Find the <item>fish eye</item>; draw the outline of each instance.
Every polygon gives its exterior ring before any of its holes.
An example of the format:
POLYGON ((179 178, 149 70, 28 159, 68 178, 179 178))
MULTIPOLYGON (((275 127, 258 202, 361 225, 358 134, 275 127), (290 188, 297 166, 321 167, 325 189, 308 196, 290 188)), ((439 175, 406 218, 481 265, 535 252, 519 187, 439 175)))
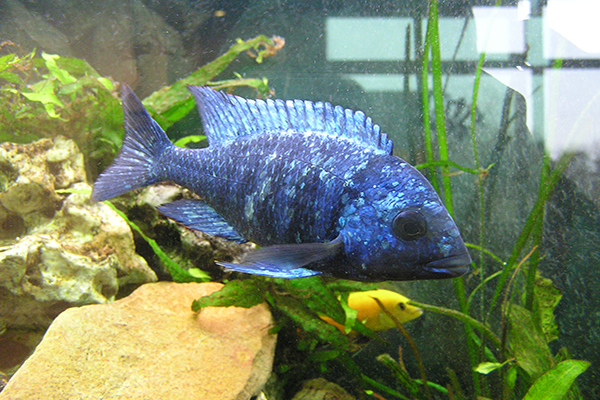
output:
POLYGON ((406 308, 406 307, 405 303, 399 302, 401 303, 397 303, 399 304, 397 305, 399 309, 404 311, 406 308))
POLYGON ((410 241, 418 239, 424 236, 427 232, 427 224, 425 218, 417 211, 411 210, 407 210, 399 213, 394 219, 392 225, 393 230, 397 236, 406 241, 410 241))

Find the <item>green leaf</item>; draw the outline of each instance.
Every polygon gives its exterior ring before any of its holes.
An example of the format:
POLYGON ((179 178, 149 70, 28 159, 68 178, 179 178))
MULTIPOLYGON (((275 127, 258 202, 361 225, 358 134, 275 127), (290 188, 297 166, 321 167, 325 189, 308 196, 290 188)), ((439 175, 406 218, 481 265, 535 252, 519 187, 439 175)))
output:
POLYGON ((234 306, 238 307, 249 308, 261 303, 265 301, 265 293, 264 282, 258 279, 250 279, 246 280, 234 280, 227 283, 218 291, 192 302, 192 310, 196 312, 205 307, 225 307, 234 306))
POLYGON ((56 64, 56 60, 61 57, 57 55, 53 55, 43 52, 42 53, 42 58, 45 60, 46 66, 51 74, 55 77, 63 84, 67 84, 75 82, 76 78, 72 76, 69 72, 61 68, 56 64))
POLYGON ((272 94, 270 89, 268 85, 268 79, 264 78, 260 79, 249 78, 247 79, 239 77, 236 79, 232 79, 228 80, 207 82, 207 85, 215 89, 220 90, 228 88, 241 87, 250 87, 256 89, 260 96, 266 97, 272 94))
POLYGON ((348 298, 348 293, 345 293, 342 297, 341 302, 340 302, 345 314, 345 321, 344 330, 346 334, 350 333, 356 322, 357 318, 358 310, 350 308, 347 302, 348 298))
MULTIPOLYGON (((348 338, 332 325, 320 319, 318 315, 306 305, 306 298, 299 299, 291 295, 274 295, 268 299, 277 309, 285 314, 293 321, 300 326, 303 330, 312 334, 322 342, 328 343, 337 348, 346 348, 348 345, 348 338)), ((308 278, 304 278, 300 280, 303 280, 308 278)))
POLYGON ((19 76, 14 73, 6 71, 2 72, 0 72, 0 79, 3 79, 9 82, 14 84, 18 84, 20 81, 19 76))
POLYGON ((86 61, 82 59, 61 56, 61 57, 55 59, 57 66, 71 74, 77 76, 82 76, 86 75, 97 78, 101 78, 100 77, 99 73, 86 61))
POLYGON ((186 115, 193 109, 195 104, 191 94, 187 89, 187 85, 206 85, 208 81, 212 79, 220 73, 240 54, 252 49, 256 49, 262 46, 273 46, 273 41, 262 34, 256 38, 245 41, 239 41, 235 44, 223 55, 200 68, 193 73, 169 86, 163 88, 153 93, 142 101, 144 105, 153 118, 165 129, 186 115))
POLYGON ((12 63, 16 56, 15 55, 15 54, 10 53, 12 54, 7 54, 1 57, 0 58, 0 71, 3 71, 13 64, 12 63))
POLYGON ((141 229, 123 213, 119 210, 109 201, 103 201, 110 207, 122 218, 127 222, 131 229, 137 232, 149 245, 157 256, 165 266, 175 282, 202 282, 210 280, 210 276, 204 272, 204 276, 198 277, 200 269, 192 275, 186 270, 182 268, 174 261, 168 257, 154 240, 145 235, 141 229))
POLYGON ((504 364, 504 363, 482 362, 473 370, 476 372, 486 375, 496 370, 501 368, 504 364))
POLYGON ((190 275, 190 276, 201 279, 206 279, 208 275, 207 274, 207 273, 203 271, 198 268, 190 268, 187 270, 190 275))
POLYGON ((114 90, 114 85, 112 81, 110 79, 102 77, 98 77, 97 79, 107 90, 112 91, 114 90))
POLYGON ((509 318, 509 331, 508 333, 509 341, 518 365, 529 374, 532 380, 534 380, 553 367, 553 359, 545 337, 535 322, 531 312, 522 307, 513 304, 510 309, 509 318))
POLYGON ((186 136, 174 142, 174 145, 180 147, 185 148, 188 143, 198 143, 206 139, 206 135, 189 135, 191 136, 186 136))
POLYGON ((340 355, 340 351, 338 350, 321 350, 323 351, 318 351, 309 355, 308 359, 311 361, 323 362, 331 360, 336 358, 340 355))
POLYGON ((57 105, 64 108, 64 105, 57 96, 53 93, 22 93, 24 97, 31 101, 42 102, 44 105, 49 104, 57 105))
POLYGON ((554 311, 562 296, 560 290, 556 288, 551 280, 543 277, 538 273, 535 279, 534 289, 535 299, 536 299, 534 315, 538 318, 538 322, 546 338, 546 341, 549 342, 558 338, 558 327, 554 315, 554 311))
POLYGON ((565 360, 557 365, 537 379, 529 389, 523 400, 560 400, 566 395, 576 378, 588 368, 590 363, 586 361, 574 360, 565 360))
POLYGON ((340 302, 336 296, 323 282, 321 276, 314 276, 312 277, 297 279, 279 279, 275 281, 284 288, 290 295, 303 300, 305 304, 318 314, 329 316, 337 322, 344 323, 345 314, 340 302))

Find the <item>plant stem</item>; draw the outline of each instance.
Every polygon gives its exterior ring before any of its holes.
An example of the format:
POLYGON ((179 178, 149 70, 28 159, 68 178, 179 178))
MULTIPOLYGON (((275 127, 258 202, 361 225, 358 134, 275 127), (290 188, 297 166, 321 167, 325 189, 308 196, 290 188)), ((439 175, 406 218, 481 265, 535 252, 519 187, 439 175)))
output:
POLYGON ((492 344, 498 348, 501 346, 501 341, 491 330, 488 326, 473 318, 459 311, 431 305, 410 300, 409 304, 416 306, 425 310, 445 315, 457 319, 466 324, 478 330, 479 331, 492 342, 492 344))
MULTIPOLYGON (((533 244, 536 248, 531 257, 531 261, 528 269, 526 285, 526 289, 525 308, 530 311, 533 311, 534 292, 535 280, 540 254, 540 248, 542 236, 545 209, 542 209, 540 219, 539 217, 533 231, 533 244)), ((545 153, 544 157, 540 181, 547 181, 551 169, 549 156, 545 153)), ((541 189, 540 187, 539 192, 538 196, 541 195, 541 189)))
POLYGON ((398 398, 404 400, 410 400, 410 399, 398 392, 374 380, 363 374, 361 374, 361 377, 364 382, 381 391, 387 394, 398 398))
MULTIPOLYGON (((429 90, 428 81, 429 59, 430 40, 429 40, 431 28, 429 21, 426 32, 426 38, 422 55, 421 81, 423 122, 425 151, 427 163, 431 163, 435 162, 433 151, 432 137, 429 111, 429 90)), ((439 187, 437 179, 435 167, 432 164, 429 168, 429 175, 430 181, 435 190, 439 193, 439 187)))
MULTIPOLYGON (((448 161, 448 153, 443 92, 440 43, 438 13, 438 0, 430 0, 430 5, 428 27, 428 40, 431 50, 432 75, 433 79, 433 89, 436 129, 439 156, 441 161, 448 161)), ((451 185, 448 166, 442 166, 442 179, 444 199, 446 207, 451 215, 453 215, 453 207, 451 185)))
MULTIPOLYGON (((478 152, 476 137, 476 123, 477 103, 481 79, 482 69, 486 55, 484 51, 480 56, 477 66, 473 89, 473 98, 471 110, 471 138, 476 169, 480 170, 480 162, 478 152)), ((483 183, 484 175, 479 173, 477 183, 477 187, 479 203, 479 235, 478 239, 480 247, 483 249, 485 244, 485 204, 483 183)), ((474 383, 477 393, 481 393, 480 388, 482 378, 474 369, 475 365, 482 361, 482 351, 485 347, 485 343, 482 339, 479 353, 479 357, 472 357, 472 374, 474 383)), ((485 258, 482 250, 479 254, 479 276, 481 280, 480 286, 485 282, 485 258)), ((485 293, 482 289, 480 299, 479 317, 482 318, 485 314, 485 293)), ((472 340, 472 335, 467 335, 467 341, 470 352, 474 352, 474 348, 476 345, 472 340)), ((468 314, 470 306, 470 301, 474 293, 472 293, 465 310, 468 314)))
POLYGON ((372 297, 373 299, 378 305, 383 313, 385 313, 394 323, 398 329, 404 337, 408 343, 415 356, 423 385, 425 397, 429 400, 432 400, 431 394, 428 387, 425 369, 423 363, 422 358, 414 341, 402 324, 391 312, 386 309, 381 301, 377 297, 372 297))

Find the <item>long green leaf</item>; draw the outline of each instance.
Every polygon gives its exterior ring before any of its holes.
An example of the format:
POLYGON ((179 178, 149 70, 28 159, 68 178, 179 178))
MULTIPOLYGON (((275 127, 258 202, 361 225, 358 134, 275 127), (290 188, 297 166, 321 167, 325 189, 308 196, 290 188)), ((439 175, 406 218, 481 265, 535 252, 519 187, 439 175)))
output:
POLYGON ((176 82, 172 85, 160 89, 143 100, 143 104, 155 120, 165 129, 186 115, 194 108, 195 104, 192 95, 187 89, 187 85, 205 85, 220 73, 241 53, 254 49, 265 48, 262 52, 263 56, 272 55, 279 49, 278 45, 282 41, 278 38, 270 39, 264 35, 260 35, 255 38, 244 42, 240 40, 234 45, 223 55, 202 67, 190 75, 176 82))
POLYGON ((144 234, 140 228, 123 213, 119 210, 109 201, 103 201, 110 207, 122 218, 127 222, 131 229, 135 231, 145 240, 168 270, 175 282, 202 282, 209 281, 210 277, 206 272, 195 269, 193 273, 192 273, 180 267, 177 263, 167 256, 155 241, 144 234))
POLYGON ((534 382, 523 399, 524 400, 561 400, 568 392, 575 379, 589 367, 590 363, 586 361, 576 360, 565 360, 557 365, 534 382))

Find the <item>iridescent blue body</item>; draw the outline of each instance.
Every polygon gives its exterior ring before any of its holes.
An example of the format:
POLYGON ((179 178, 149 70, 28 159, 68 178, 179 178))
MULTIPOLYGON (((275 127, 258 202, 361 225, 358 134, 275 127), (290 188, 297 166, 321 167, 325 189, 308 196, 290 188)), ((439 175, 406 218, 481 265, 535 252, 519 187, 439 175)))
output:
POLYGON ((162 213, 192 228, 240 242, 250 240, 264 247, 249 256, 240 264, 219 263, 227 268, 249 273, 290 278, 309 276, 321 273, 331 276, 365 281, 435 279, 457 276, 466 272, 471 261, 457 227, 427 180, 410 165, 392 154, 392 143, 365 114, 322 103, 273 100, 248 100, 201 87, 189 87, 196 99, 210 145, 207 149, 193 150, 179 148, 171 144, 159 126, 151 119, 133 93, 125 86, 123 96, 126 136, 122 150, 115 162, 95 183, 93 199, 103 200, 136 188, 161 181, 169 180, 188 188, 200 196, 202 201, 191 200, 179 201, 158 207, 162 213))

